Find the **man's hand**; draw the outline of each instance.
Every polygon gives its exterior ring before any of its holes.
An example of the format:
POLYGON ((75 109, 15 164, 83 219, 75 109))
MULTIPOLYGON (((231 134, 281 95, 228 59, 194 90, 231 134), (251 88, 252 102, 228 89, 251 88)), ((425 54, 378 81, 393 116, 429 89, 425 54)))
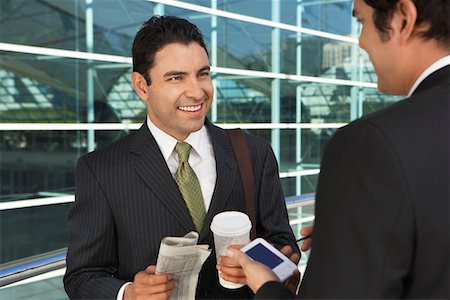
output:
MULTIPOLYGON (((219 256, 218 260, 217 269, 223 279, 231 282, 244 284, 248 285, 253 289, 250 285, 254 283, 248 282, 254 280, 252 279, 248 280, 246 271, 243 268, 240 263, 235 257, 223 256, 219 256)), ((297 270, 295 270, 292 275, 285 283, 289 290, 295 294, 297 290, 300 279, 300 272, 297 270)), ((286 245, 280 250, 285 256, 289 257, 292 262, 297 265, 300 259, 300 254, 293 252, 292 246, 286 245)), ((242 245, 233 245, 228 249, 238 249, 242 248, 242 245)), ((279 279, 271 270, 267 268, 267 270, 274 274, 277 281, 279 281, 279 279)))
MULTIPOLYGON (((293 294, 297 294, 297 290, 300 280, 300 273, 298 269, 296 269, 293 273, 292 275, 285 283, 288 288, 293 294)), ((300 259, 300 254, 293 252, 292 246, 286 245, 280 251, 291 260, 294 264, 298 265, 298 263, 300 259)))
MULTIPOLYGON (((313 225, 311 225, 309 226, 304 227, 300 230, 300 234, 305 237, 308 236, 312 236, 313 230, 313 225)), ((311 248, 312 238, 313 237, 311 237, 304 240, 300 249, 304 252, 310 249, 311 248)))
MULTIPOLYGON (((239 250, 242 247, 233 246, 229 246, 227 252, 227 258, 233 261, 235 265, 240 266, 239 271, 239 277, 230 276, 222 271, 221 277, 228 281, 237 282, 232 280, 238 278, 242 278, 244 279, 238 283, 246 283, 251 289, 255 294, 261 286, 267 282, 272 281, 279 281, 278 276, 274 272, 264 265, 251 259, 244 253, 239 250)), ((222 268, 220 264, 218 264, 218 270, 221 270, 222 268)))
POLYGON ((172 280, 170 274, 155 275, 156 266, 151 265, 144 270, 140 272, 135 275, 133 283, 125 288, 123 300, 154 299, 168 299, 172 294, 173 290, 176 286, 176 282, 172 280))
MULTIPOLYGON (((232 258, 227 256, 218 256, 217 263, 216 267, 218 271, 220 276, 225 280, 230 282, 244 284, 248 284, 243 270, 239 262, 232 258)), ((233 245, 232 247, 238 249, 242 248, 243 245, 233 245)))

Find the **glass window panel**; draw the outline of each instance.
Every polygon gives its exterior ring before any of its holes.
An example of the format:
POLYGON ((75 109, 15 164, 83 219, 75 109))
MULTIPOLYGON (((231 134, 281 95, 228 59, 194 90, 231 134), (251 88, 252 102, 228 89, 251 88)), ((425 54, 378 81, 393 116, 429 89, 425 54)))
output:
POLYGON ((24 54, 9 52, 3 52, 2 57, 2 63, 0 69, 0 105, 0 122, 75 122, 80 121, 80 100, 84 95, 85 82, 80 82, 79 71, 85 69, 85 63, 79 60, 56 57, 24 54))
POLYGON ((87 123, 88 109, 94 109, 94 123, 142 122, 145 118, 145 103, 138 98, 131 85, 131 67, 127 64, 108 63, 96 61, 90 62, 83 60, 5 52, 2 56, 2 65, 0 71, 0 122, 73 123, 87 123), (93 91, 92 106, 87 100, 88 79, 92 81, 93 91), (93 71, 88 74, 89 65, 93 71))
POLYGON ((6 288, 0 289, 0 299, 16 299, 39 300, 43 299, 50 300, 64 300, 69 299, 64 289, 63 284, 63 276, 59 276, 55 277, 34 282, 30 282, 19 285, 13 285, 6 288))
POLYGON ((70 50, 74 50, 85 51, 85 43, 83 39, 85 35, 84 16, 84 1, 71 1, 73 0, 48 1, 9 0, 0 1, 1 28, 0 41, 3 42, 47 47, 70 50))
POLYGON ((272 30, 270 27, 234 20, 219 17, 217 34, 218 38, 218 66, 223 67, 241 69, 263 71, 271 71, 271 34, 272 30))
MULTIPOLYGON (((334 130, 331 131, 329 136, 322 137, 320 131, 316 130, 302 130, 302 144, 301 161, 297 164, 296 155, 296 148, 292 147, 292 145, 295 141, 295 137, 291 137, 295 134, 295 130, 289 129, 280 130, 280 159, 279 166, 280 172, 306 170, 319 168, 320 161, 323 151, 331 136, 334 130)), ((301 176, 302 180, 301 185, 301 194, 315 192, 316 180, 317 175, 309 175, 307 176, 301 176)), ((285 196, 300 195, 296 191, 295 193, 297 184, 294 177, 282 178, 282 181, 285 196)), ((264 139, 270 143, 272 130, 268 129, 254 129, 245 131, 264 139)))
MULTIPOLYGON (((353 109, 357 117, 385 106, 399 98, 387 95, 380 95, 375 88, 365 88, 342 85, 286 80, 280 80, 280 123, 296 123, 298 119, 303 123, 346 123, 351 121, 353 109)), ((216 75, 217 117, 217 123, 270 123, 272 117, 271 113, 272 107, 272 79, 244 76, 216 75)))
POLYGON ((185 2, 198 5, 208 7, 210 7, 212 0, 186 0, 188 1, 183 1, 185 2))
POLYGON ((217 123, 266 123, 271 121, 271 102, 270 98, 271 88, 271 80, 263 78, 254 78, 246 76, 230 76, 222 75, 217 78, 216 86, 217 104, 217 123))
MULTIPOLYGON (((87 131, 64 131, 60 130, 36 131, 23 131, 3 131, 0 136, 0 156, 1 186, 0 201, 7 201, 41 197, 51 193, 74 193, 74 174, 78 157, 87 152, 87 131)), ((95 132, 95 147, 102 147, 124 136, 126 131, 101 130, 95 132)))
POLYGON ((303 194, 314 193, 316 189, 317 183, 318 175, 310 175, 306 176, 296 177, 282 178, 281 181, 283 190, 285 197, 295 196, 303 194))
POLYGON ((66 247, 67 243, 68 232, 67 215, 70 204, 60 204, 36 207, 16 209, 0 211, 0 264, 11 261, 66 247))
POLYGON ((98 90, 94 91, 102 96, 95 98, 96 122, 119 123, 127 122, 132 123, 139 123, 144 121, 146 116, 146 108, 145 104, 137 95, 132 87, 131 80, 132 69, 129 65, 113 64, 106 64, 107 67, 103 68, 100 64, 96 67, 94 80, 97 84, 93 86, 98 90), (98 78, 112 78, 108 81, 99 81, 98 78))
POLYGON ((101 53, 125 56, 131 56, 132 43, 135 35, 143 23, 149 19, 153 15, 156 4, 148 1, 138 0, 122 0, 114 2, 113 6, 111 1, 93 1, 94 25, 94 52, 101 53))
MULTIPOLYGON (((351 35, 351 24, 353 4, 353 0, 334 0, 330 1, 304 0, 301 2, 303 12, 301 16, 302 27, 342 35, 351 35)), ((285 22, 296 26, 291 12, 291 15, 287 14, 285 22)), ((292 6, 293 6, 292 1, 287 1, 292 6)))
POLYGON ((0 137, 1 157, 0 163, 1 177, 2 183, 0 197, 1 201, 7 201, 19 199, 37 198, 49 192, 54 193, 69 193, 73 192, 75 166, 80 149, 80 140, 84 140, 83 135, 77 132, 59 131, 53 131, 3 131, 0 137))
POLYGON ((280 172, 288 172, 305 170, 316 169, 320 169, 320 162, 325 148, 329 140, 336 130, 331 128, 321 129, 318 128, 314 129, 284 129, 280 130, 280 172), (299 145, 299 149, 297 149, 297 145, 299 145))
POLYGON ((253 1, 237 0, 239 1, 233 0, 217 0, 217 5, 218 9, 240 14, 264 19, 271 20, 272 0, 261 0, 253 1))

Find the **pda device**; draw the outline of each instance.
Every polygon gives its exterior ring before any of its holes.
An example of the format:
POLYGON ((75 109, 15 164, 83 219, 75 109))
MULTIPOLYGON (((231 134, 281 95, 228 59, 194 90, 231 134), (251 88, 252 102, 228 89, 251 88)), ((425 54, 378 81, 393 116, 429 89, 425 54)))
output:
POLYGON ((254 260, 260 262, 268 267, 279 277, 282 282, 289 278, 297 267, 291 260, 265 240, 261 238, 257 238, 248 244, 241 248, 241 251, 245 253, 254 260))

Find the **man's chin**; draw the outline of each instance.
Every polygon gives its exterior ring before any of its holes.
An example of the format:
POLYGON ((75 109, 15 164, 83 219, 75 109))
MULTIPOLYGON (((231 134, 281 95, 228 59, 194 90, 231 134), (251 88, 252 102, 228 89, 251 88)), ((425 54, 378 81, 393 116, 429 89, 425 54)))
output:
POLYGON ((200 119, 192 122, 193 123, 186 123, 186 127, 189 132, 191 133, 199 131, 203 126, 205 122, 205 117, 204 117, 200 119))

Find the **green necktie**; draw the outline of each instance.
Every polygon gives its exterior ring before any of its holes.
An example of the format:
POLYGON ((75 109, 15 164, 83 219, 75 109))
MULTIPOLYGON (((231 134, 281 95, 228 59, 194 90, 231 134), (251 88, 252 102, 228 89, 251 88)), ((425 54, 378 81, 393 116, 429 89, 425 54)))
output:
POLYGON ((188 162, 191 147, 188 143, 182 142, 178 142, 175 147, 179 159, 179 163, 175 179, 182 196, 186 203, 197 231, 200 232, 202 228, 204 219, 206 215, 201 187, 197 177, 194 171, 191 167, 188 162))

